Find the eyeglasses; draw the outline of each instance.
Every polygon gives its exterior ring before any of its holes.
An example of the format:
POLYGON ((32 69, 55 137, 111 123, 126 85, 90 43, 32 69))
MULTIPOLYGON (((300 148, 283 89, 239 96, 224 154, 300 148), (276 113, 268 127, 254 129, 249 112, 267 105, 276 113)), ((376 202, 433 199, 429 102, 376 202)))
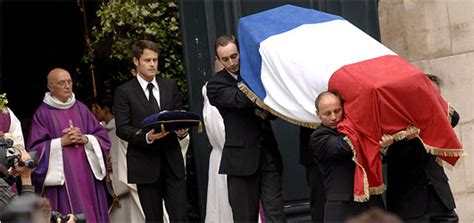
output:
POLYGON ((66 87, 66 85, 71 86, 72 86, 72 80, 68 79, 70 80, 64 80, 56 82, 56 84, 60 86, 61 87, 66 87))

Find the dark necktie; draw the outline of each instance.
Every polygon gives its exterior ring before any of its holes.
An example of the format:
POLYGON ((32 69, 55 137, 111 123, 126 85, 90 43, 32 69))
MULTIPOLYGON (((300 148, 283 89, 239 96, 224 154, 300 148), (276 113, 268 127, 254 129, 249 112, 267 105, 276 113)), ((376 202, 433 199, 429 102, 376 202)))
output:
POLYGON ((149 92, 149 99, 150 107, 154 110, 152 111, 156 112, 160 111, 160 108, 153 94, 153 89, 154 85, 151 83, 149 83, 147 87, 149 92))

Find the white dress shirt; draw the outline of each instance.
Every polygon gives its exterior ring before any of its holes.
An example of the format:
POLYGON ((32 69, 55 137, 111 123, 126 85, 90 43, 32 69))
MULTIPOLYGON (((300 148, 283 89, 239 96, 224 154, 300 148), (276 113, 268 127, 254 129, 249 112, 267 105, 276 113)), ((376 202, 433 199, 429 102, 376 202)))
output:
POLYGON ((141 77, 140 74, 137 74, 137 78, 140 85, 145 94, 147 99, 149 99, 149 92, 147 88, 148 84, 151 83, 155 86, 154 87, 152 91, 155 98, 159 106, 161 107, 160 102, 160 98, 159 87, 155 77, 153 79, 151 82, 148 82, 141 77))

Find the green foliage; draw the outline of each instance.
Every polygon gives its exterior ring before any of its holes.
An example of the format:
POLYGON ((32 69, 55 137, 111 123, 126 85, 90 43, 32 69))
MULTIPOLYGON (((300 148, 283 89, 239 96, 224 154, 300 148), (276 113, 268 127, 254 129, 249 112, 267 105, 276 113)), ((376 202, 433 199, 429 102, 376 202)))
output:
POLYGON ((0 94, 0 109, 4 111, 7 109, 4 109, 4 107, 7 103, 8 105, 8 99, 7 101, 6 93, 2 93, 4 94, 0 94))
POLYGON ((121 1, 108 1, 103 3, 97 13, 98 18, 100 23, 92 28, 92 40, 87 44, 89 48, 89 54, 83 57, 83 62, 87 64, 93 63, 97 67, 106 64, 109 68, 99 68, 99 70, 108 69, 107 71, 98 72, 99 76, 114 70, 115 74, 110 74, 104 81, 105 85, 113 85, 118 82, 122 82, 131 78, 129 66, 132 60, 131 45, 137 41, 144 39, 153 41, 159 44, 160 51, 159 64, 160 76, 168 78, 176 79, 181 90, 182 98, 186 98, 186 81, 184 73, 184 69, 182 51, 182 44, 179 26, 179 12, 177 0, 161 0, 158 2, 142 4, 138 3, 133 0, 125 0, 121 1))

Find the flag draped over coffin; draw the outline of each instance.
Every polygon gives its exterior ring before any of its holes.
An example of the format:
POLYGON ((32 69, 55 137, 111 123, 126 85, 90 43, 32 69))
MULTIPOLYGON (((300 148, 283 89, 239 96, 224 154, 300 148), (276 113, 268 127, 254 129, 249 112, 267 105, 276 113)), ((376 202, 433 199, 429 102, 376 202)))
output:
POLYGON ((420 128, 420 137, 428 151, 453 165, 462 153, 461 146, 448 121, 448 106, 425 75, 425 74, 343 18, 335 15, 289 5, 276 8, 241 18, 238 27, 240 51, 240 72, 243 82, 239 87, 257 104, 283 119, 302 126, 315 127, 319 121, 315 113, 314 101, 318 94, 329 89, 340 94, 344 102, 345 118, 338 126, 338 130, 348 136, 347 140, 353 149, 356 167, 354 186, 354 200, 359 201, 366 201, 370 194, 379 194, 384 191, 378 142, 383 134, 391 134, 400 133, 410 125, 420 128))

